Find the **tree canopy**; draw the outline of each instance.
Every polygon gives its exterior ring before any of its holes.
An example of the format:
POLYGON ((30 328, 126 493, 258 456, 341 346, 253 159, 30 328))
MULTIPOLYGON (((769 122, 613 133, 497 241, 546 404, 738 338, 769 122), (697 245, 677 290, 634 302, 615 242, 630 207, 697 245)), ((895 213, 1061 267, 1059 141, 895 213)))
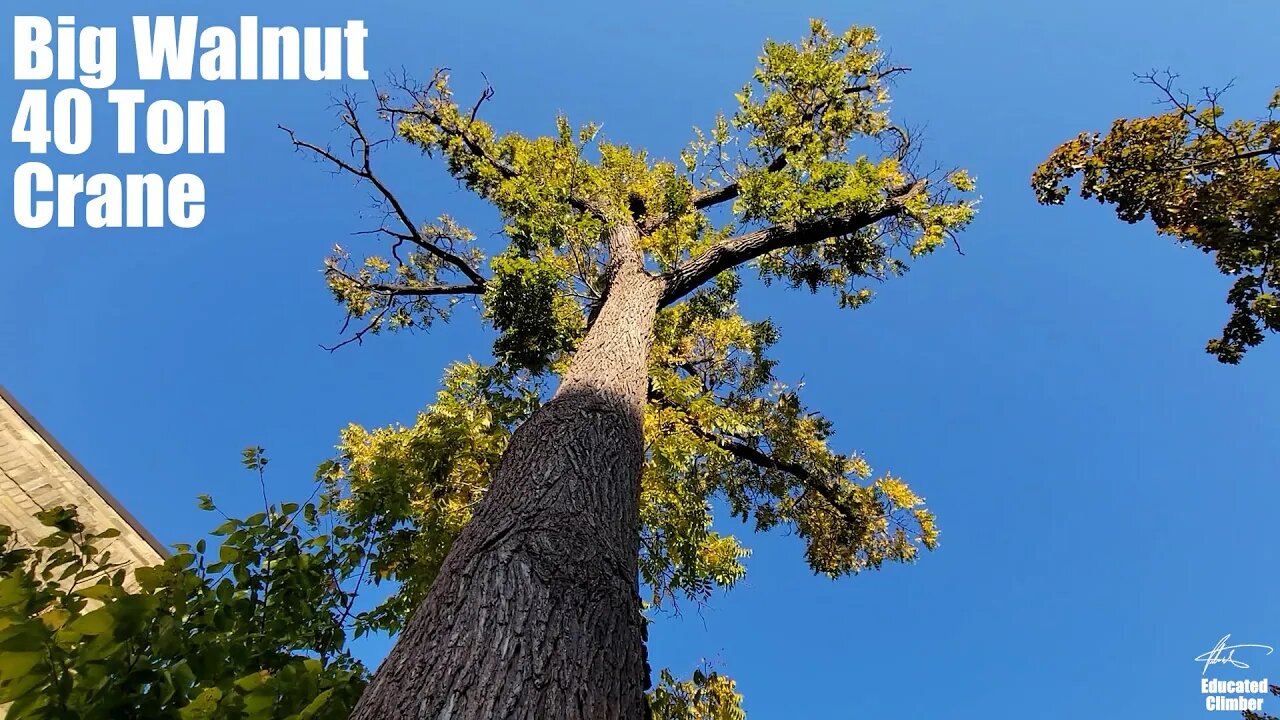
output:
POLYGON ((736 94, 736 110, 716 116, 673 161, 607 138, 597 123, 574 124, 562 115, 547 136, 501 132, 480 117, 495 91, 486 86, 472 104, 459 104, 448 74, 438 70, 424 84, 398 76, 378 91, 374 127, 354 97, 340 102, 350 144, 338 150, 288 134, 295 146, 368 185, 385 210, 384 222, 362 234, 384 241, 383 251, 358 257, 339 245, 326 263, 326 280, 358 342, 384 331, 426 328, 472 306, 495 334, 491 362, 457 362, 446 371, 441 392, 410 427, 347 428, 327 477, 346 493, 341 507, 351 525, 369 524, 379 534, 374 572, 400 582, 377 616, 383 628, 395 631, 426 593, 457 537, 483 499, 516 428, 544 407, 609 296, 617 268, 635 254, 647 275, 662 284, 647 362, 639 568, 648 608, 663 608, 680 597, 698 602, 742 579, 747 547, 712 522, 716 498, 758 531, 784 527, 804 538, 806 560, 815 572, 835 577, 914 558, 938 543, 934 517, 917 494, 892 472, 875 473, 863 455, 831 447, 832 424, 780 378, 770 354, 780 332, 768 319, 747 320, 737 307, 747 265, 763 283, 831 293, 840 308, 858 308, 873 297, 869 285, 901 274, 968 224, 975 212, 974 181, 962 170, 917 172, 919 148, 911 133, 888 117, 889 83, 909 70, 886 62, 873 29, 857 27, 838 33, 816 20, 800 43, 766 42, 753 78, 736 94), (474 233, 448 214, 423 224, 376 171, 378 151, 399 140, 443 161, 454 178, 499 211, 506 246, 487 256, 474 233))
POLYGON ((1174 76, 1149 74, 1140 79, 1156 88, 1169 110, 1151 117, 1115 120, 1108 133, 1086 132, 1058 147, 1031 177, 1038 201, 1045 204, 1063 204, 1071 191, 1066 181, 1079 176, 1079 195, 1113 206, 1119 219, 1133 224, 1149 218, 1159 234, 1170 236, 1212 255, 1220 272, 1235 279, 1226 297, 1231 313, 1219 337, 1209 341, 1206 349, 1223 363, 1238 364, 1249 349, 1262 343, 1267 333, 1280 331, 1280 164, 1280 120, 1273 115, 1280 106, 1280 87, 1275 92, 1262 119, 1227 121, 1220 92, 1206 90, 1198 100, 1174 90, 1174 76))
MULTIPOLYGON (((351 491, 346 507, 353 522, 375 519, 384 529, 389 573, 417 563, 426 582, 484 490, 512 430, 544 401, 599 307, 609 258, 605 227, 609 217, 628 216, 638 225, 647 268, 670 279, 661 302, 650 360, 643 501, 642 574, 653 606, 680 595, 697 600, 742 578, 745 548, 736 537, 712 529, 711 501, 718 496, 758 530, 787 526, 806 540, 806 558, 814 570, 834 577, 909 559, 938 542, 933 516, 899 477, 874 471, 863 455, 831 449, 832 424, 778 378, 769 352, 780 336, 771 321, 745 319, 738 310, 742 263, 753 261, 762 281, 833 293, 839 307, 857 308, 873 296, 867 284, 905 273, 910 262, 940 247, 973 217, 972 180, 962 171, 914 175, 912 137, 888 118, 889 81, 908 69, 887 64, 870 28, 834 33, 817 20, 800 44, 767 42, 754 78, 737 95, 737 111, 716 117, 672 163, 604 139, 598 125, 557 118, 555 134, 535 138, 499 133, 478 116, 492 89, 471 106, 460 106, 443 71, 420 87, 402 78, 379 95, 378 112, 401 138, 445 160, 451 173, 500 211, 509 245, 486 262, 473 233, 448 216, 420 225, 374 172, 373 153, 389 140, 366 131, 355 101, 344 102, 342 118, 355 140, 352 157, 299 139, 293 141, 368 182, 387 204, 387 223, 371 231, 388 239, 386 253, 357 260, 341 247, 326 263, 329 286, 357 328, 354 339, 385 330, 425 327, 451 316, 461 295, 475 295, 496 335, 492 363, 460 362, 448 369, 438 398, 410 427, 344 430, 335 474, 351 491)), ((419 600, 424 585, 410 581, 391 602, 404 611, 419 600)))

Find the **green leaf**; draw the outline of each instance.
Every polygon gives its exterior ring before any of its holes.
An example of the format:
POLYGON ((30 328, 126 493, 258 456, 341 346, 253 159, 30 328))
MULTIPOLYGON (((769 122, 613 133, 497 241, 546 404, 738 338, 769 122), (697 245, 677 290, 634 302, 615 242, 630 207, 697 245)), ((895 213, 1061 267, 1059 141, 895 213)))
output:
MULTIPOLYGON (((47 670, 41 665, 36 665, 17 679, 0 687, 0 704, 16 701, 30 695, 33 691, 47 686, 50 679, 47 675, 47 670)), ((7 720, 12 720, 15 716, 12 711, 5 716, 7 720)), ((26 708, 33 709, 38 706, 33 703, 26 708)))
POLYGON ((101 607, 77 618, 72 621, 63 628, 63 632, 89 636, 101 635, 110 631, 115 625, 116 621, 108 607, 101 607))
POLYGON ((323 691, 316 696, 298 715, 299 720, 309 720, 317 715, 325 706, 333 692, 332 688, 323 691))
POLYGON ((265 684, 244 697, 244 709, 248 718, 255 719, 260 718, 267 720, 273 717, 278 698, 276 693, 269 692, 265 684))
POLYGON ((71 617, 71 612, 63 608, 51 608, 40 615, 40 620, 51 630, 57 630, 63 626, 71 617))
POLYGON ((150 591, 154 590, 162 586, 165 581, 169 576, 163 566, 147 567, 139 567, 134 569, 134 576, 139 585, 143 590, 150 591))
POLYGON ((216 536, 225 536, 230 534, 239 527, 241 526, 241 521, 233 518, 228 520, 213 530, 210 534, 216 536))
POLYGON ((247 692, 251 692, 261 686, 271 677, 271 673, 266 670, 262 670, 238 679, 234 685, 241 690, 247 692))
POLYGON ((214 686, 202 691, 199 696, 185 707, 181 708, 179 713, 182 720, 211 720, 217 710, 218 705, 223 697, 223 692, 214 686))
POLYGON ((37 651, 43 651, 48 634, 47 628, 41 623, 25 620, 0 630, 0 654, 12 652, 37 651))
POLYGON ((19 678, 23 677, 29 673, 47 657, 47 653, 42 651, 26 651, 24 652, 7 652, 0 654, 0 683, 7 683, 19 678))
POLYGON ((0 580, 0 608, 19 607, 30 597, 31 591, 16 574, 0 580))

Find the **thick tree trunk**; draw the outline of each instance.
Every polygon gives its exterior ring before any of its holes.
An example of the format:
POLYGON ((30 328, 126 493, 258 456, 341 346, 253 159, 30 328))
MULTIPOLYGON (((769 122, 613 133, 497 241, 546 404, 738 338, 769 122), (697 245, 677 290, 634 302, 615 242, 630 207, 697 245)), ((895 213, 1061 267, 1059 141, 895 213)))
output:
POLYGON ((637 720, 648 715, 643 693, 648 683, 637 577, 639 481, 644 457, 642 424, 652 326, 663 284, 642 270, 638 257, 627 257, 615 268, 608 295, 554 397, 516 430, 485 498, 455 544, 431 590, 370 685, 352 717, 359 720, 402 718, 417 720, 637 720))

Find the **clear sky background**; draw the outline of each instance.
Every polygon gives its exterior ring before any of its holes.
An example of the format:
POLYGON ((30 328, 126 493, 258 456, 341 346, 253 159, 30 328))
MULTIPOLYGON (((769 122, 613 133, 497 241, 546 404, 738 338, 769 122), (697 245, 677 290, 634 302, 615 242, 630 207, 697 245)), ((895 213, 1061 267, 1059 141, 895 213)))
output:
MULTIPOLYGON (((943 545, 917 563, 832 582, 808 571, 796 537, 752 536, 748 576, 736 590, 655 627, 650 657, 682 674, 704 657, 738 679, 752 718, 1202 718, 1198 656, 1228 632, 1236 642, 1279 644, 1275 542, 1280 340, 1272 339, 1237 367, 1221 366, 1202 349, 1226 319, 1225 280, 1205 255, 1121 222, 1093 202, 1039 208, 1028 186, 1029 173, 1058 142, 1119 117, 1154 112, 1152 89, 1134 83, 1132 73, 1173 68, 1187 88, 1236 82, 1226 101, 1234 114, 1260 114, 1277 81, 1276 0, 1021 2, 655 2, 641 3, 223 2, 215 4, 9 0, 15 14, 76 14, 82 23, 121 25, 122 87, 132 86, 130 15, 208 10, 209 24, 258 13, 266 24, 331 25, 367 20, 371 72, 451 66, 462 99, 479 90, 483 71, 498 91, 486 115, 499 129, 549 133, 556 111, 604 123, 604 135, 672 158, 748 79, 762 40, 801 38, 809 17, 876 26, 897 63, 915 68, 895 87, 894 119, 925 128, 923 162, 967 167, 978 179, 982 213, 961 239, 964 255, 945 250, 883 288, 870 307, 842 313, 827 296, 751 287, 744 303, 749 318, 772 313, 782 328, 780 376, 807 382, 808 396, 836 421, 838 449, 864 451, 875 467, 907 478, 939 515, 943 545)), ((190 541, 214 525, 193 498, 208 491, 232 510, 252 512, 258 487, 237 463, 246 444, 268 448, 271 492, 282 499, 304 495, 344 424, 408 422, 432 398, 444 364, 488 351, 488 340, 466 313, 426 335, 384 336, 330 355, 342 317, 321 282, 321 259, 335 241, 361 248, 347 233, 369 227, 367 194, 292 151, 277 122, 320 140, 338 137, 327 105, 337 83, 148 83, 149 98, 220 98, 230 113, 226 156, 116 157, 102 95, 95 148, 83 156, 52 159, 55 172, 198 172, 208 184, 209 216, 198 230, 23 230, 5 212, 0 241, 0 380, 164 542, 190 541)), ((499 222, 430 161, 403 146, 382 161, 420 219, 449 211, 487 238, 499 222)), ((11 32, 4 29, 0 106, 11 119, 22 89, 11 80, 11 32)), ((1280 678, 1280 652, 1218 676, 1280 678)), ((1 148, 5 199, 25 148, 1 148)))

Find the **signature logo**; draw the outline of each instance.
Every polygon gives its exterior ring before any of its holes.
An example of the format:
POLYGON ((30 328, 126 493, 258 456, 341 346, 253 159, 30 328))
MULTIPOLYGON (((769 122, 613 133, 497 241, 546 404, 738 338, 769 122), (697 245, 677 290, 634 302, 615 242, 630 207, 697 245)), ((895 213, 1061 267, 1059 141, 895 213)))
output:
POLYGON ((1204 669, 1202 675, 1206 674, 1210 666, 1217 664, 1229 664, 1237 668, 1246 669, 1250 667, 1247 663, 1234 659, 1235 650, 1242 648, 1256 648, 1265 649, 1268 656, 1275 650, 1271 646, 1259 644, 1246 644, 1226 645, 1230 638, 1230 633, 1221 638, 1213 649, 1196 657, 1195 662, 1204 662, 1204 669))

